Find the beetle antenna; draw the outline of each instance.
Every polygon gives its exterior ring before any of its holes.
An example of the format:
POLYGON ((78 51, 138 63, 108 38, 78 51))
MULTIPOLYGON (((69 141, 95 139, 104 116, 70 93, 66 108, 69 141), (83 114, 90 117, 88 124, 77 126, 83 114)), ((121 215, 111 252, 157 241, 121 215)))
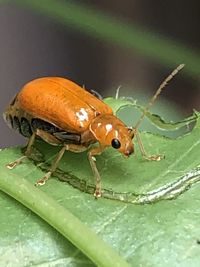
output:
POLYGON ((145 107, 143 112, 141 116, 137 122, 134 128, 135 131, 138 128, 142 121, 146 113, 150 108, 153 104, 164 88, 165 88, 169 81, 171 81, 176 74, 185 66, 185 64, 181 64, 173 70, 160 85, 156 92, 150 100, 146 107, 145 107))

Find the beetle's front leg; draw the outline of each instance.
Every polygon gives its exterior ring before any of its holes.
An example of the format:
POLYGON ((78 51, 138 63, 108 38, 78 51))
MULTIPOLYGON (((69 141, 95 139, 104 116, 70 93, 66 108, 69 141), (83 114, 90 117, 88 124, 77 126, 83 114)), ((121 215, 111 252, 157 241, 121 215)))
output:
POLYGON ((96 188, 94 194, 95 198, 97 198, 101 197, 101 178, 98 170, 96 164, 96 160, 95 156, 101 154, 105 148, 105 147, 100 146, 98 147, 91 148, 89 152, 88 153, 88 158, 94 175, 96 180, 96 188))
POLYGON ((148 155, 145 150, 139 134, 137 130, 134 131, 135 136, 136 136, 140 151, 143 157, 148 160, 155 161, 159 161, 164 158, 164 155, 148 155))

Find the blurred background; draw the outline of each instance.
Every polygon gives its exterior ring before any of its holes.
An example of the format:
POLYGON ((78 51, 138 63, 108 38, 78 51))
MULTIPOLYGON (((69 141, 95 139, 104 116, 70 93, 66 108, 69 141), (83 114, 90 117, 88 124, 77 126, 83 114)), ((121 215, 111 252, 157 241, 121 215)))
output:
MULTIPOLYGON (((200 18, 200 2, 196 0, 186 1, 162 1, 126 0, 122 1, 112 0, 93 1, 87 0, 83 1, 53 0, 17 0, 10 1, 0 0, 0 109, 1 114, 6 106, 25 83, 38 77, 47 76, 59 76, 66 77, 85 87, 100 92, 104 97, 114 95, 118 86, 121 85, 120 95, 131 96, 137 99, 139 103, 145 103, 163 80, 179 63, 186 63, 185 68, 173 80, 159 98, 152 110, 158 113, 168 120, 178 120, 191 114, 193 109, 200 110, 200 99, 199 81, 200 69, 200 34, 199 30, 200 18)), ((11 145, 22 144, 26 141, 16 133, 8 129, 1 116, 0 121, 1 136, 0 141, 0 147, 5 147, 11 145)))

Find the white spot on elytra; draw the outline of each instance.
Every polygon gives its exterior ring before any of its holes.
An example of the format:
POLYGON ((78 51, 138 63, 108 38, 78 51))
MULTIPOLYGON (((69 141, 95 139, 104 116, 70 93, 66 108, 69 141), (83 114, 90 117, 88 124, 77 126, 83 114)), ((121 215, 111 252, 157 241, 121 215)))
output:
POLYGON ((79 121, 81 122, 86 121, 88 121, 88 115, 87 111, 83 108, 81 108, 77 113, 76 111, 76 116, 77 116, 79 121))

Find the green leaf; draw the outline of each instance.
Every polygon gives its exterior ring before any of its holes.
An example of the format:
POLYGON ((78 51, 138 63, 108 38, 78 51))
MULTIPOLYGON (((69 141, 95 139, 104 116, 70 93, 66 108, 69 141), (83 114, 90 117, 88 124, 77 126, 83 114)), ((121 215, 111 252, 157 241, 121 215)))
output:
POLYGON ((130 266, 108 245, 86 226, 76 217, 69 211, 65 209, 55 201, 40 190, 37 189, 33 184, 28 182, 26 179, 10 174, 4 173, 0 180, 0 189, 20 202, 38 215, 51 225, 59 232, 68 239, 75 245, 95 263, 98 265, 110 267, 113 264, 120 267, 122 266, 126 267, 130 266))
MULTIPOLYGON (((0 266, 34 266, 38 265, 59 266, 95 266, 86 256, 88 256, 98 266, 127 266, 125 260, 133 266, 199 266, 200 259, 199 248, 200 237, 199 220, 199 206, 200 198, 198 193, 200 177, 200 162, 199 158, 200 144, 200 114, 196 112, 191 118, 195 118, 196 124, 192 131, 176 139, 172 139, 142 131, 141 136, 146 150, 152 154, 164 154, 166 158, 158 162, 151 162, 143 159, 135 142, 135 155, 126 159, 115 150, 109 149, 97 158, 97 165, 101 174, 103 187, 102 198, 97 201, 93 196, 95 185, 94 179, 85 153, 78 154, 66 152, 59 166, 54 175, 44 187, 34 188, 34 182, 43 176, 48 169, 53 158, 60 149, 40 141, 36 142, 31 157, 11 171, 4 166, 9 162, 19 158, 23 153, 21 148, 10 148, 1 150, 0 155, 0 216, 1 220, 0 241, 0 266), (110 247, 114 247, 115 253, 110 247)), ((138 108, 136 102, 129 99, 114 99, 110 98, 105 100, 116 112, 121 108, 129 106, 138 108)), ((182 124, 188 123, 189 119, 185 119, 182 124)))
MULTIPOLYGON (((0 215, 1 221, 0 244, 0 266, 32 266, 36 265, 61 266, 94 266, 91 262, 75 247, 39 217, 43 218, 55 227, 54 222, 63 222, 58 209, 63 209, 63 218, 66 212, 71 213, 110 245, 125 259, 133 266, 199 266, 200 261, 199 244, 200 235, 199 220, 199 208, 200 198, 199 194, 200 166, 199 154, 200 150, 200 123, 199 114, 196 113, 197 122, 192 132, 175 139, 171 139, 144 132, 140 134, 147 152, 154 154, 165 154, 165 159, 158 162, 152 162, 144 160, 139 153, 136 143, 135 148, 135 156, 126 159, 114 150, 110 148, 97 158, 97 165, 102 177, 103 190, 103 197, 96 201, 93 196, 94 188, 94 179, 85 153, 75 154, 70 152, 66 152, 54 177, 49 180, 45 186, 38 188, 32 186, 37 179, 42 177, 48 166, 58 149, 42 142, 37 142, 32 158, 12 170, 5 169, 5 164, 21 156, 22 152, 20 148, 13 148, 5 149, 0 152, 0 189, 17 199, 30 208, 33 212, 23 206, 19 203, 2 192, 0 196, 0 215), (42 206, 47 199, 45 218, 34 208, 42 206), (30 206, 25 203, 24 190, 28 187, 32 191, 29 195, 30 206), (51 212, 51 207, 57 207, 57 212, 51 212), (62 183, 58 178, 67 181, 62 183)), ((98 254, 98 249, 92 239, 88 237, 88 246, 94 247, 98 254)), ((79 232, 78 227, 75 223, 73 229, 82 238, 83 231, 79 232)), ((100 263, 99 266, 106 266, 100 263)))
MULTIPOLYGON (((146 113, 145 111, 145 116, 157 127, 162 130, 173 131, 179 129, 183 127, 189 127, 189 125, 193 122, 195 122, 197 118, 195 113, 192 115, 188 117, 181 121, 176 122, 170 121, 171 122, 166 122, 163 118, 156 114, 152 114, 151 112, 147 111, 146 113)), ((143 111, 143 108, 140 106, 136 106, 142 111, 143 111)))

